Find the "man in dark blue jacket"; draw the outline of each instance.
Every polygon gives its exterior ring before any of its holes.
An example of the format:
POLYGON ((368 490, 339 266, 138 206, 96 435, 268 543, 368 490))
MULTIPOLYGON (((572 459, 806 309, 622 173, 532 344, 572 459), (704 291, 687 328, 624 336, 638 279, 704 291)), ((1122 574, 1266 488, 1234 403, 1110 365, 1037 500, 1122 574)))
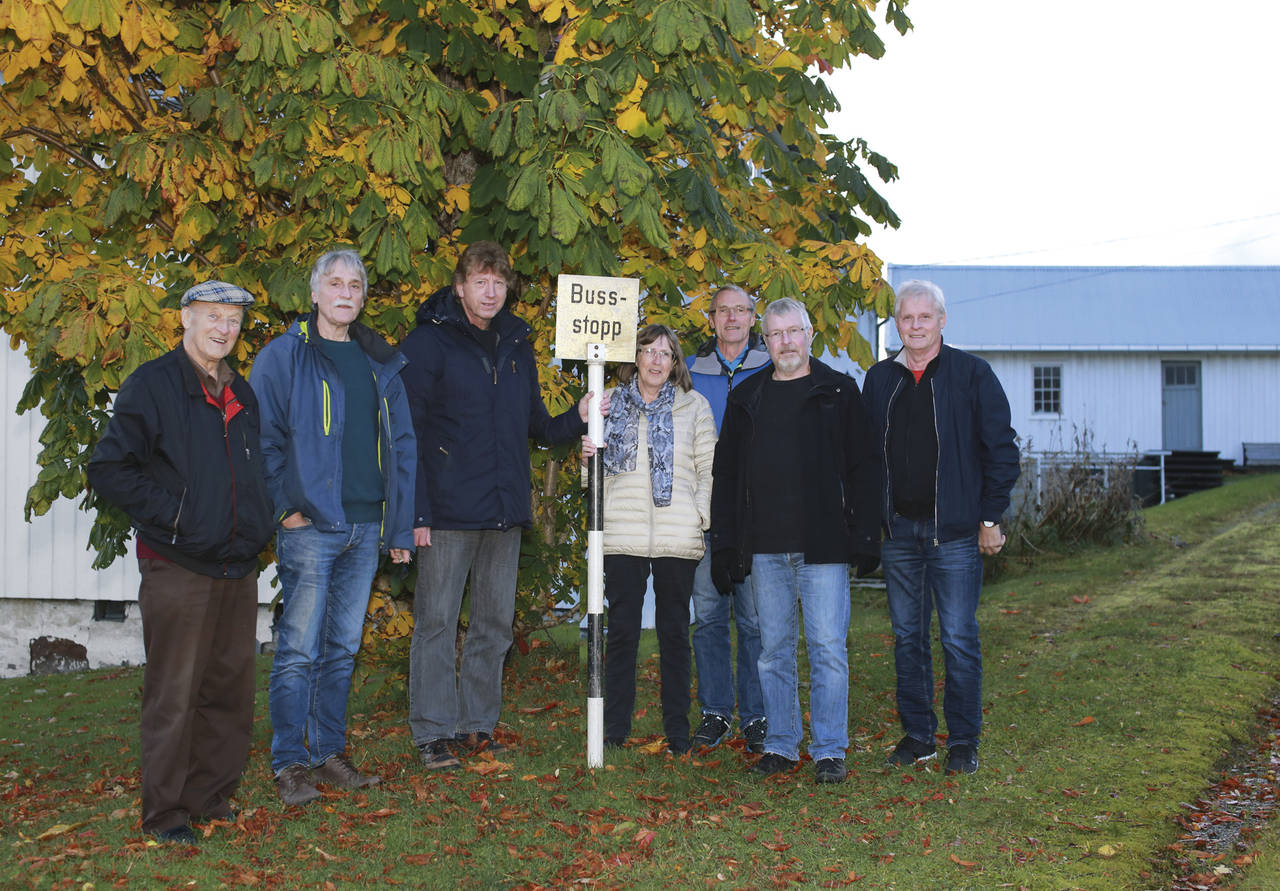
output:
POLYGON ((146 658, 140 720, 142 828, 164 842, 196 843, 191 821, 227 818, 248 757, 252 731, 256 640, 258 555, 272 533, 271 508, 263 476, 257 401, 248 383, 224 361, 237 341, 246 307, 254 301, 249 292, 228 283, 209 281, 190 288, 180 300, 184 339, 178 348, 137 368, 121 385, 111 418, 88 464, 88 480, 97 494, 127 512, 134 527, 141 580, 139 595, 146 658))
POLYGON ((505 306, 516 279, 505 250, 493 241, 470 244, 459 259, 451 286, 436 292, 417 312, 417 326, 400 346, 410 364, 405 376, 419 448, 414 527, 418 566, 410 660, 410 729, 425 768, 453 770, 461 766, 454 751, 500 750, 492 734, 501 711, 501 677, 504 657, 511 644, 521 531, 531 524, 529 438, 551 445, 575 440, 585 431, 589 395, 557 417, 550 416, 540 394, 537 364, 528 337, 532 329, 505 306), (457 622, 469 575, 469 624, 459 672, 457 665, 457 622))
POLYGON ((948 731, 947 773, 975 773, 982 719, 981 696, 982 660, 976 615, 983 573, 981 554, 997 554, 1005 541, 1000 525, 1019 472, 1019 454, 1006 396, 989 363, 941 342, 947 316, 942 292, 934 283, 911 280, 898 289, 894 318, 904 347, 895 356, 879 362, 869 371, 863 388, 880 441, 884 475, 882 519, 886 535, 881 551, 894 636, 898 710, 905 734, 889 757, 890 764, 908 765, 935 757, 936 720, 930 632, 931 614, 936 607, 945 659, 944 713, 948 731))
POLYGON ((418 456, 403 381, 404 357, 373 331, 357 321, 367 295, 367 273, 358 252, 338 249, 321 256, 313 266, 310 283, 313 311, 263 348, 250 375, 262 406, 264 464, 278 526, 276 552, 283 601, 268 692, 272 724, 271 756, 277 791, 285 805, 301 805, 321 797, 315 783, 355 789, 378 783, 380 776, 360 773, 346 755, 346 707, 371 589, 382 551, 397 563, 408 563, 413 539, 411 495, 418 456))

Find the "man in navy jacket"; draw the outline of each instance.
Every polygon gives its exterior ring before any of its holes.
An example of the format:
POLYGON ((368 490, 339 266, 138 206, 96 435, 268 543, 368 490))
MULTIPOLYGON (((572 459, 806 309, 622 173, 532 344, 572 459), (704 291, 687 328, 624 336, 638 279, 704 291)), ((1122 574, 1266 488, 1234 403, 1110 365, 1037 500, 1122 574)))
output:
POLYGON ((898 288, 895 321, 904 346, 896 356, 878 362, 868 373, 863 388, 880 443, 884 475, 882 519, 886 535, 881 552, 895 642, 898 711, 905 734, 889 757, 890 764, 908 765, 935 757, 936 720, 930 632, 931 614, 936 607, 945 661, 944 713, 948 731, 947 773, 975 773, 982 719, 981 696, 982 659, 976 615, 983 573, 981 554, 997 554, 1006 539, 999 527, 1019 473, 1019 454, 1006 396, 988 362, 942 343, 947 311, 941 289, 929 282, 911 280, 898 288))
POLYGON ((417 439, 419 458, 413 523, 419 563, 410 658, 410 729, 424 767, 434 770, 459 768, 455 751, 500 750, 492 734, 500 713, 502 664, 511 643, 521 532, 531 524, 529 438, 549 444, 571 442, 585 432, 589 396, 554 418, 542 403, 529 326, 506 307, 507 292, 515 286, 515 275, 504 248, 486 240, 468 246, 458 261, 451 286, 434 293, 417 312, 417 326, 400 346, 410 364, 405 376, 417 439), (460 666, 457 672, 457 622, 469 575, 469 625, 460 666))
POLYGON ((134 527, 141 580, 139 598, 146 658, 140 720, 142 828, 164 842, 196 843, 191 821, 227 818, 248 757, 252 733, 256 639, 258 555, 271 536, 272 523, 260 449, 258 403, 247 382, 224 361, 238 339, 245 310, 254 298, 241 287, 209 280, 188 290, 182 298, 183 341, 176 349, 139 367, 121 385, 111 418, 88 464, 88 480, 97 494, 127 512, 134 527))

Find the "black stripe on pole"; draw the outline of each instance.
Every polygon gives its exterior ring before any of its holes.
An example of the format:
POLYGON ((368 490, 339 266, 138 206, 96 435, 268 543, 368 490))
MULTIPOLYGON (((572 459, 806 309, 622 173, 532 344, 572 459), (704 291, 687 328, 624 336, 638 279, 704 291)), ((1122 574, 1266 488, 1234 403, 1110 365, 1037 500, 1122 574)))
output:
POLYGON ((587 618, 588 662, 589 667, 588 680, 588 698, 599 698, 603 696, 602 668, 603 662, 603 616, 599 614, 588 614, 587 618))
POLYGON ((588 472, 588 531, 603 531, 603 478, 602 455, 598 452, 589 459, 588 472))

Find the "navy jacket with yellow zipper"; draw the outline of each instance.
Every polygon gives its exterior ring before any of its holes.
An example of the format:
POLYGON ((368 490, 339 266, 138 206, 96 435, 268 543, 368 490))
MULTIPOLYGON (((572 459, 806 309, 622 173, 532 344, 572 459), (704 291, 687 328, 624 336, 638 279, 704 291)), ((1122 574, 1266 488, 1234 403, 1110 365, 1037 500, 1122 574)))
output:
MULTIPOLYGON (((274 507, 276 523, 298 510, 321 531, 338 532, 349 530, 342 505, 342 433, 345 416, 344 390, 338 369, 318 346, 314 313, 295 321, 285 334, 267 343, 256 359, 249 379, 260 403, 265 476, 274 507)), ((378 400, 378 463, 385 488, 379 549, 413 548, 412 515, 417 455, 410 411, 401 374, 407 365, 403 355, 366 326, 355 322, 349 328, 350 337, 363 349, 374 378, 378 400)))

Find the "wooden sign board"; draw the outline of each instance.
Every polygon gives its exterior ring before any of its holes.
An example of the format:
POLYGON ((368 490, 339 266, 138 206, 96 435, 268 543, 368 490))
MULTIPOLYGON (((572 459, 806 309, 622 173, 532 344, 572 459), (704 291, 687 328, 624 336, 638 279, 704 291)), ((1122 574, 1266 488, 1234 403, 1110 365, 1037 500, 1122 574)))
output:
POLYGON ((576 275, 559 275, 557 289, 555 355, 560 360, 587 360, 587 344, 603 344, 605 349, 604 361, 622 363, 635 361, 639 303, 639 279, 628 278, 576 275))

